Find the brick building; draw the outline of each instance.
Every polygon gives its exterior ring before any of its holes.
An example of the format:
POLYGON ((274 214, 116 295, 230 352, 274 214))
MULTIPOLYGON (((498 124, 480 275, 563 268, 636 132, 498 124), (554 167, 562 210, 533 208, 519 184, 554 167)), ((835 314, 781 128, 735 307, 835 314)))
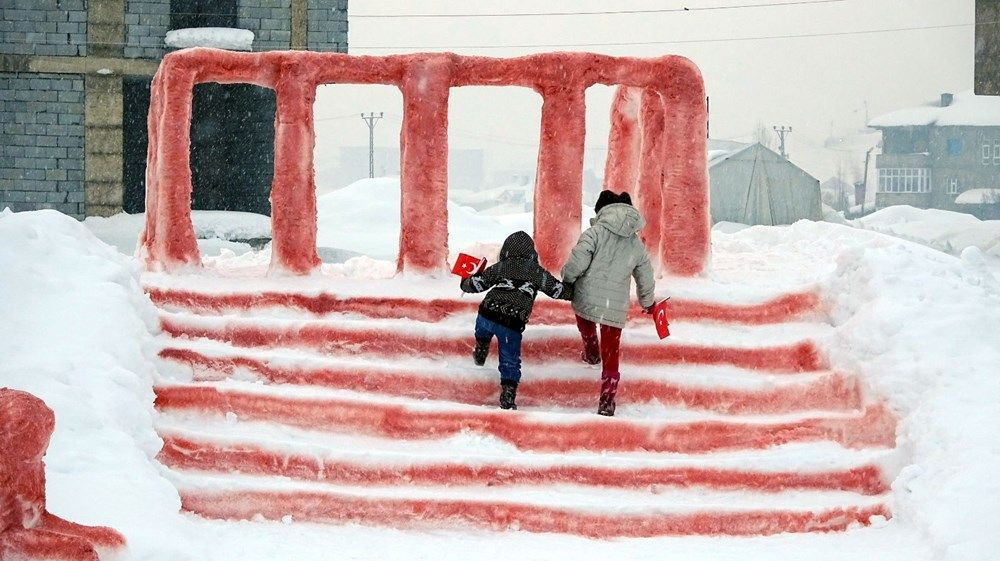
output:
MULTIPOLYGON (((53 208, 76 217, 141 211, 144 205, 144 180, 149 84, 161 58, 171 49, 164 44, 169 30, 196 27, 242 28, 254 32, 253 50, 302 49, 347 52, 347 0, 3 0, 0 4, 0 209, 7 206, 15 210, 53 208)), ((191 154, 195 207, 268 212, 267 196, 272 175, 274 94, 268 89, 247 85, 202 84, 195 88, 191 154)))
POLYGON ((955 95, 947 93, 941 95, 940 99, 926 105, 898 110, 872 120, 868 126, 882 131, 882 153, 877 156, 878 188, 876 195, 876 208, 899 205, 960 211, 970 210, 955 202, 961 193, 972 190, 991 189, 1000 186, 1000 98, 974 95, 969 92, 955 95))

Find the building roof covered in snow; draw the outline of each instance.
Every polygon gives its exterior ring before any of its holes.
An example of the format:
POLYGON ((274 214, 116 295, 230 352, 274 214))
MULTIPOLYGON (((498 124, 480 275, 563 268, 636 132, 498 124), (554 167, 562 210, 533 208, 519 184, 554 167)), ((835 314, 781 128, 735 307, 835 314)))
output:
POLYGON ((956 198, 955 203, 959 205, 971 205, 992 204, 996 202, 1000 202, 1000 189, 996 188, 979 188, 975 189, 970 189, 963 192, 956 198))
POLYGON ((901 109, 886 114, 873 119, 867 124, 871 127, 878 128, 916 126, 1000 126, 1000 96, 978 96, 968 91, 953 95, 945 93, 939 99, 921 106, 901 109))

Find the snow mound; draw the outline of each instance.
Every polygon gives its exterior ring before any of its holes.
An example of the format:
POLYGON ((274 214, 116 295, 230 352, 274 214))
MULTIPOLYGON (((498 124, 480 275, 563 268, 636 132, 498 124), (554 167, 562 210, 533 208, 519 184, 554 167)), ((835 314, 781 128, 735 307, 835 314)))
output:
MULTIPOLYGON (((250 245, 241 242, 246 240, 271 238, 271 222, 269 216, 246 212, 194 210, 191 215, 199 248, 203 255, 218 255, 223 248, 240 255, 251 250, 250 245)), ((145 213, 132 214, 120 213, 110 217, 87 217, 83 223, 100 239, 110 245, 117 247, 119 251, 128 255, 134 255, 138 239, 145 223, 145 213)))
POLYGON ((153 459, 162 444, 153 429, 153 378, 155 371, 147 347, 152 343, 151 331, 158 330, 156 312, 140 288, 137 263, 101 242, 81 223, 55 211, 0 213, 0 327, 0 385, 26 391, 42 399, 55 412, 56 426, 46 457, 47 497, 50 512, 80 523, 111 526, 122 532, 130 542, 160 541, 157 527, 149 521, 176 515, 180 504, 177 492, 160 474, 153 459))
POLYGON ((1000 189, 994 188, 988 189, 972 189, 962 192, 956 199, 956 204, 963 205, 970 205, 991 204, 996 202, 1000 202, 1000 189))
POLYGON ((949 253, 960 253, 963 249, 973 246, 988 254, 1000 256, 1000 221, 983 221, 969 214, 935 209, 920 209, 909 206, 900 205, 888 207, 852 222, 858 227, 891 235, 919 243, 949 253))
POLYGON ((165 45, 174 48, 207 47, 233 50, 250 51, 255 36, 253 32, 245 29, 214 27, 202 27, 200 28, 185 28, 168 31, 165 37, 165 45))
MULTIPOLYGON (((395 260, 398 253, 400 230, 400 177, 363 178, 341 189, 318 197, 318 231, 317 244, 321 247, 334 247, 362 253, 376 259, 395 260)), ((448 206, 449 247, 452 254, 480 243, 501 243, 510 234, 520 229, 532 233, 530 213, 505 216, 487 216, 449 201, 448 206)))

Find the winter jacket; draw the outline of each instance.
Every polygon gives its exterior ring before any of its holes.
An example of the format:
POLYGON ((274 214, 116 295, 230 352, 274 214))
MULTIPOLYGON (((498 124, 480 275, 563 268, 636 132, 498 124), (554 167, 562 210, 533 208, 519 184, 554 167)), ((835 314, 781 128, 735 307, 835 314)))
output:
POLYGON ((594 322, 620 328, 624 327, 629 302, 630 276, 635 279, 637 296, 641 306, 646 307, 654 304, 654 277, 649 257, 636 232, 644 226, 644 220, 632 205, 617 203, 604 206, 595 218, 591 219, 591 227, 584 231, 562 270, 562 282, 573 285, 573 308, 577 315, 594 322))
POLYGON ((461 281, 461 288, 464 292, 477 293, 489 290, 479 307, 479 314, 490 320, 515 330, 523 331, 532 311, 534 300, 539 290, 554 298, 571 299, 565 285, 540 266, 532 238, 525 232, 519 231, 509 235, 502 246, 498 262, 482 271, 461 281))

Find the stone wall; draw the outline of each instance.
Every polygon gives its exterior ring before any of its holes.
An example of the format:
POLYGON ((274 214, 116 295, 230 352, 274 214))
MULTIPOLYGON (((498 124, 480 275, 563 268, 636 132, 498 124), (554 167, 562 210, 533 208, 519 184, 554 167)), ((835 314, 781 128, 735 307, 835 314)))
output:
POLYGON ((8 206, 14 211, 51 208, 81 219, 84 213, 84 80, 82 75, 62 74, 22 74, 0 73, 0 209, 8 206))
POLYGON ((317 51, 347 52, 348 46, 348 0, 308 0, 308 34, 307 49, 317 51))
POLYGON ((146 58, 161 59, 166 52, 164 42, 165 36, 170 26, 170 2, 166 0, 127 0, 125 18, 125 37, 124 56, 128 58, 146 58))
POLYGON ((69 56, 86 55, 87 11, 84 0, 3 0, 0 4, 0 53, 26 55, 52 55, 69 56))

